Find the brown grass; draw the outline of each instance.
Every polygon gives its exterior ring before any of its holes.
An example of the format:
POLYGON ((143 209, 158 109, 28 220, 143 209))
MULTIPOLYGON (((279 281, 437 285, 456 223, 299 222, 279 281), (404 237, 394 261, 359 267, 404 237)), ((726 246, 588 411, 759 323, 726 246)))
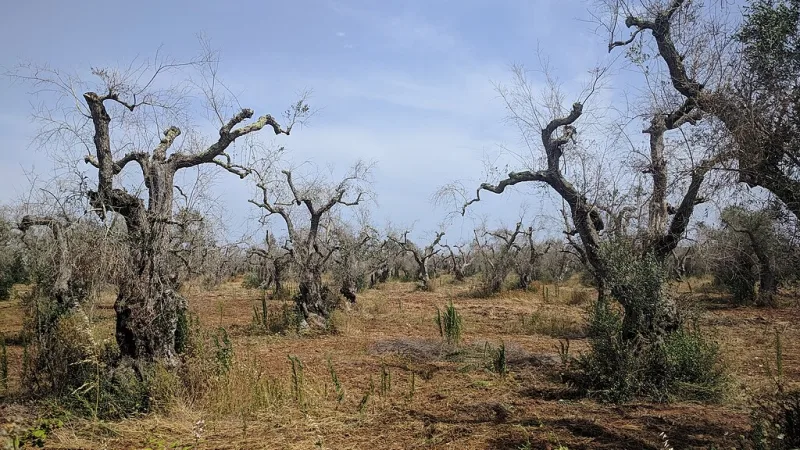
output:
MULTIPOLYGON (((435 292, 418 292, 412 283, 391 283, 363 294, 356 305, 335 315, 336 334, 311 337, 246 334, 260 292, 242 288, 239 282, 228 283, 210 292, 198 289, 187 292, 191 309, 199 315, 203 326, 230 328, 238 360, 228 378, 216 380, 211 394, 203 398, 177 401, 163 413, 111 423, 73 420, 50 436, 47 444, 53 448, 167 448, 174 443, 195 448, 231 449, 286 448, 290 449, 435 448, 567 448, 649 449, 662 448, 658 433, 665 432, 674 448, 738 448, 737 436, 747 431, 747 395, 774 388, 765 366, 774 363, 772 326, 784 322, 784 367, 787 383, 800 385, 800 329, 795 322, 796 308, 776 309, 730 308, 714 303, 700 323, 721 342, 732 370, 736 395, 722 405, 636 403, 614 407, 574 397, 557 378, 559 338, 570 337, 573 355, 587 348, 580 334, 586 305, 572 301, 572 291, 586 289, 575 285, 561 286, 557 297, 551 284, 547 304, 540 292, 508 291, 490 299, 469 298, 470 282, 456 285, 438 281, 435 292), (444 347, 434 321, 435 307, 452 299, 464 321, 464 341, 458 349, 444 347), (497 347, 505 342, 510 375, 503 379, 488 369, 487 346, 497 347), (304 364, 304 405, 293 399, 289 355, 297 356, 304 364), (344 390, 344 399, 338 403, 327 363, 329 358, 344 390), (391 390, 381 391, 382 367, 391 377, 391 390), (522 327, 520 318, 538 315, 537 326, 522 327), (205 423, 201 437, 194 437, 199 419, 205 423)), ((14 302, 0 302, 0 331, 14 333, 21 325, 14 302)), ((30 406, 0 405, 0 421, 14 415, 35 416, 30 406)), ((105 313, 95 315, 100 327, 108 330, 112 316, 105 313)), ((12 371, 17 370, 20 349, 11 347, 12 371)), ((108 304, 95 306, 97 311, 108 312, 108 304)))

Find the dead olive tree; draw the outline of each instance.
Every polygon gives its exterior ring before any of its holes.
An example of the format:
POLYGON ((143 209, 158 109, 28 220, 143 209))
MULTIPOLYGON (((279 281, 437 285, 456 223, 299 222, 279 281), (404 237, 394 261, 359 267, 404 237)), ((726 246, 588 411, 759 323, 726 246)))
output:
POLYGON ((542 256, 545 256, 552 246, 552 242, 548 242, 543 246, 537 246, 535 242, 534 231, 530 226, 524 233, 527 243, 518 253, 516 261, 514 265, 514 269, 518 276, 518 280, 519 288, 525 290, 529 288, 532 281, 540 279, 540 269, 542 256))
MULTIPOLYGON (((631 287, 636 278, 619 271, 625 266, 618 266, 609 253, 603 250, 603 234, 606 227, 601 208, 587 196, 586 185, 567 178, 564 169, 569 162, 575 160, 570 153, 585 151, 579 138, 577 124, 584 112, 583 102, 576 102, 566 112, 559 101, 564 96, 557 90, 547 93, 540 100, 525 72, 519 67, 515 72, 515 82, 511 88, 500 87, 500 93, 506 104, 510 120, 517 125, 530 144, 537 137, 543 157, 541 161, 544 166, 537 169, 510 172, 507 177, 496 184, 484 183, 477 189, 475 197, 463 204, 462 215, 470 205, 481 200, 482 191, 501 194, 510 186, 531 182, 544 184, 557 193, 566 206, 567 238, 577 237, 579 241, 572 241, 575 252, 592 272, 597 282, 601 302, 609 292, 622 306, 625 311, 624 332, 626 339, 648 341, 676 329, 678 321, 674 303, 662 294, 658 280, 653 280, 659 287, 642 292, 631 287)), ((652 259, 656 265, 661 264, 682 238, 696 205, 701 199, 699 192, 706 175, 718 162, 718 158, 698 159, 690 168, 675 175, 687 178, 685 191, 679 197, 680 204, 672 210, 672 219, 663 225, 662 204, 652 208, 652 235, 641 245, 632 249, 647 259, 652 259)), ((650 146, 660 147, 665 132, 696 120, 696 114, 692 105, 681 105, 675 110, 655 113, 662 117, 655 121, 659 125, 645 131, 651 134, 650 146), (661 126, 663 120, 668 122, 665 126, 661 126)), ((602 72, 597 72, 588 89, 589 95, 594 91, 602 72)), ((650 196, 660 202, 661 194, 650 196)), ((661 171, 660 161, 653 170, 661 171)), ((654 189, 660 190, 660 179, 654 189)), ((536 161, 531 161, 531 167, 536 166, 536 161)), ((532 154, 538 150, 532 146, 532 154)))
POLYGON ((376 270, 373 266, 375 262, 373 256, 375 252, 374 248, 377 241, 377 233, 371 226, 365 226, 356 234, 343 225, 338 225, 334 231, 334 237, 338 250, 335 258, 334 277, 339 281, 340 287, 339 292, 351 303, 356 303, 357 293, 365 289, 376 270))
POLYGON ((369 287, 372 288, 378 284, 387 282, 392 274, 392 269, 397 266, 397 257, 404 251, 389 239, 385 237, 380 244, 371 247, 370 267, 369 276, 369 287))
POLYGON ((293 260, 288 241, 284 242, 282 246, 278 246, 277 241, 273 234, 268 233, 265 242, 266 248, 253 247, 248 250, 248 256, 254 256, 258 257, 258 265, 261 270, 258 272, 260 283, 259 288, 266 290, 273 286, 272 298, 285 298, 289 294, 284 284, 287 279, 293 260))
POLYGON ((419 282, 419 288, 423 290, 431 290, 428 261, 433 257, 440 252, 441 248, 436 248, 440 242, 445 233, 443 232, 437 232, 431 244, 421 249, 415 244, 408 239, 409 231, 404 231, 401 240, 389 234, 388 238, 397 245, 405 252, 413 257, 417 267, 417 278, 419 282))
POLYGON ((308 113, 308 108, 302 99, 287 112, 288 125, 284 128, 271 114, 264 115, 253 121, 254 110, 244 108, 224 118, 226 108, 215 89, 216 64, 209 57, 187 63, 177 63, 157 57, 155 62, 147 62, 132 69, 96 68, 91 71, 99 82, 89 84, 72 75, 46 68, 23 67, 16 77, 30 82, 42 92, 58 91, 53 108, 38 116, 43 124, 42 140, 48 142, 57 137, 69 137, 65 145, 79 144, 88 151, 84 161, 96 170, 96 188, 87 192, 90 206, 102 221, 118 216, 124 221, 127 241, 125 273, 117 279, 118 294, 115 302, 116 322, 116 340, 122 355, 139 360, 161 360, 171 364, 176 363, 176 331, 179 317, 186 308, 185 301, 176 291, 176 268, 170 262, 170 244, 174 207, 175 176, 180 171, 206 164, 215 165, 244 178, 248 172, 234 163, 227 152, 238 139, 266 128, 277 135, 290 133, 294 123, 308 113), (191 93, 187 86, 200 86, 200 95, 219 123, 218 134, 206 143, 198 131, 185 132, 175 124, 189 124, 192 111, 188 104, 191 93), (206 84, 180 83, 171 87, 161 87, 169 82, 164 75, 179 75, 193 69, 209 77, 206 84), (125 169, 135 166, 143 182, 143 196, 124 187, 121 178, 125 169), (64 110, 62 99, 67 99, 74 108, 64 110))
POLYGON ((25 215, 17 226, 23 233, 27 233, 31 228, 39 226, 47 228, 51 231, 54 243, 55 253, 53 260, 55 275, 50 286, 45 286, 48 290, 48 296, 54 299, 59 310, 66 311, 77 307, 86 295, 73 285, 73 263, 70 258, 66 230, 72 222, 51 216, 39 216, 25 215))
POLYGON ((465 273, 472 264, 473 262, 472 248, 466 244, 452 245, 445 244, 441 246, 449 251, 449 258, 451 265, 451 270, 453 273, 455 281, 462 282, 466 277, 465 273), (455 247, 457 250, 457 255, 453 248, 455 247))
POLYGON ((486 295, 496 294, 502 290, 504 282, 514 267, 516 255, 521 250, 516 240, 525 233, 522 227, 522 222, 517 222, 513 230, 503 229, 492 231, 484 230, 479 234, 478 230, 474 230, 475 240, 484 265, 481 294, 486 295))
POLYGON ((297 270, 299 291, 296 302, 306 321, 324 329, 326 320, 336 305, 336 295, 323 284, 322 277, 329 265, 331 258, 339 249, 330 235, 331 231, 331 212, 336 206, 352 207, 358 205, 368 193, 365 184, 371 172, 371 165, 359 161, 339 183, 332 185, 318 179, 311 179, 298 186, 295 182, 292 170, 278 170, 276 161, 267 161, 259 168, 253 168, 256 187, 260 194, 260 199, 248 201, 263 210, 264 217, 277 216, 281 218, 287 235, 287 250, 297 270))

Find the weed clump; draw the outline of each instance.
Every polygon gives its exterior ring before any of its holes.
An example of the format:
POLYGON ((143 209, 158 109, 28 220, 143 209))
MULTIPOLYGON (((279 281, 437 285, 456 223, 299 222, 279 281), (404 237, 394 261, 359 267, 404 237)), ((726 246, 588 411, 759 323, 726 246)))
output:
POLYGON ((436 311, 436 324, 437 324, 440 336, 444 339, 447 344, 457 346, 461 340, 463 329, 463 321, 461 315, 457 312, 451 300, 442 312, 437 306, 436 311))
POLYGON ((579 306, 588 304, 590 300, 590 294, 587 290, 577 289, 572 291, 569 298, 568 298, 566 303, 571 306, 579 306))
POLYGON ((298 310, 296 304, 292 303, 284 302, 279 306, 270 308, 267 302, 266 297, 262 297, 260 304, 254 305, 253 309, 252 324, 252 331, 262 333, 264 332, 272 334, 287 334, 293 332, 298 332, 302 319, 302 315, 298 310))
POLYGON ((486 343, 489 350, 490 362, 490 367, 492 371, 498 374, 501 378, 505 378, 508 374, 509 370, 507 362, 506 349, 504 342, 501 342, 500 346, 496 349, 492 348, 486 343))

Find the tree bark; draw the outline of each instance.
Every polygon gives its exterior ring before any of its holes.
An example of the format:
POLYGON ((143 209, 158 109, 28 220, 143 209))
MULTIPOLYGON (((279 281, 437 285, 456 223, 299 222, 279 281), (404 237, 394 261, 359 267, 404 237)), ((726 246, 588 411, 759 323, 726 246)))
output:
POLYGON ((296 298, 296 303, 298 308, 302 313, 307 321, 311 321, 317 327, 322 328, 326 327, 325 320, 329 317, 330 313, 335 305, 334 304, 331 293, 323 284, 322 279, 321 272, 314 270, 307 270, 300 273, 299 293, 296 298))

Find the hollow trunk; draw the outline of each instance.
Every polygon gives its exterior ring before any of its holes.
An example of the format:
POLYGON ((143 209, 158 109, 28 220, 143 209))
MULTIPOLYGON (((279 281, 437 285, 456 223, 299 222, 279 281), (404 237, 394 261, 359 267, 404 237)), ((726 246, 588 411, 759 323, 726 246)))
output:
POLYGON ((128 226, 129 250, 128 272, 119 280, 119 292, 114 306, 116 313, 116 339, 122 355, 134 358, 151 360, 160 359, 171 363, 175 363, 175 338, 179 316, 185 312, 186 302, 176 291, 177 273, 171 272, 168 255, 170 235, 169 222, 171 215, 173 196, 173 171, 163 165, 155 165, 147 180, 150 194, 148 211, 140 201, 138 206, 122 212, 128 226))

